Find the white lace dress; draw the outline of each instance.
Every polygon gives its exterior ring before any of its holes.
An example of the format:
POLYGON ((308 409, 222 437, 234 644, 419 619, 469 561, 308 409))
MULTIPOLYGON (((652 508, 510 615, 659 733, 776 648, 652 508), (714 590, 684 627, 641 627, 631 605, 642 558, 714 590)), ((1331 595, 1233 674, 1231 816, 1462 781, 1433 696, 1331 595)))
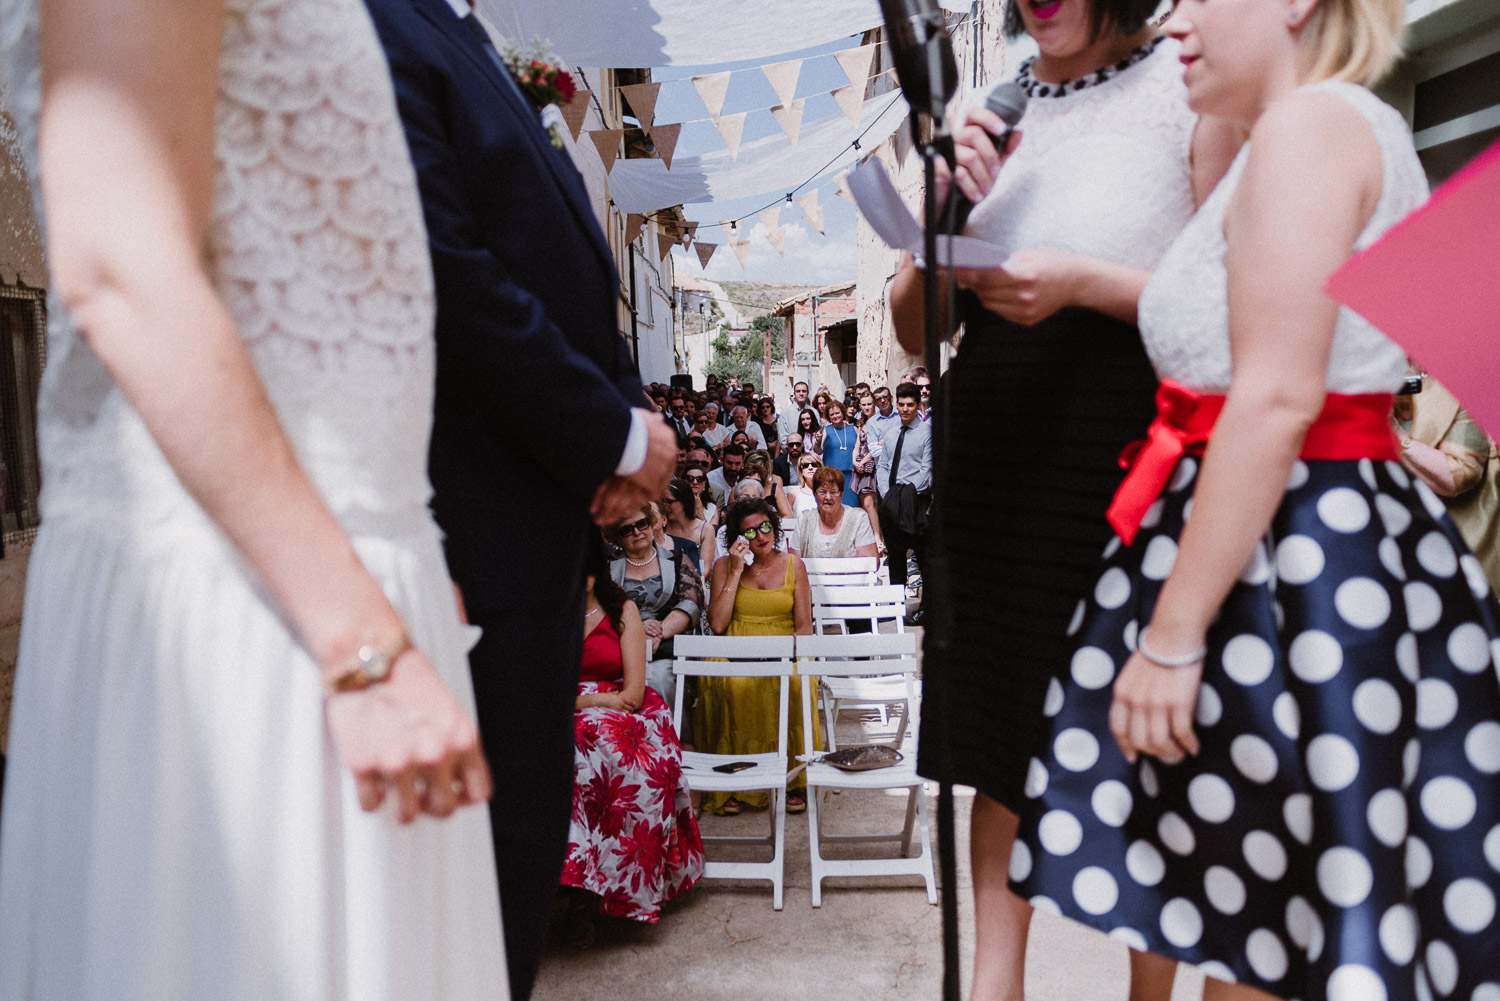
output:
MULTIPOLYGON (((179 483, 140 421, 54 299, 39 413, 43 525, 31 557, 0 839, 0 999, 11 1001, 214 999, 500 999, 508 994, 487 811, 470 807, 448 820, 398 825, 390 808, 363 814, 327 731, 315 665, 238 555, 179 483)), ((301 463, 445 681, 473 711, 465 653, 472 639, 458 618, 428 501, 425 467, 433 389, 432 290, 420 204, 382 52, 359 0, 229 0, 223 34, 210 266, 301 463)), ((0 0, 0 80, 34 178, 39 90, 37 0, 0 0)))

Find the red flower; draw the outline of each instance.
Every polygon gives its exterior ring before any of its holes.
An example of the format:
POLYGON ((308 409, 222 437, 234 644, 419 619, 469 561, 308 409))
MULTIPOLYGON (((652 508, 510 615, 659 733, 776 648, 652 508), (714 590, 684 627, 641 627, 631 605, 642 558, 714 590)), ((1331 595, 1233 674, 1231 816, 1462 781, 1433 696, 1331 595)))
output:
POLYGON ((615 837, 623 830, 634 805, 640 787, 636 785, 625 785, 625 777, 618 775, 597 775, 586 784, 581 794, 590 826, 607 838, 615 837))
POLYGON ((621 833, 618 845, 613 852, 627 863, 637 869, 640 874, 660 874, 666 857, 666 849, 663 827, 641 819, 629 834, 621 833))
POLYGON ((635 714, 614 714, 602 724, 603 737, 613 750, 621 766, 627 768, 644 768, 650 766, 653 753, 644 722, 635 714))

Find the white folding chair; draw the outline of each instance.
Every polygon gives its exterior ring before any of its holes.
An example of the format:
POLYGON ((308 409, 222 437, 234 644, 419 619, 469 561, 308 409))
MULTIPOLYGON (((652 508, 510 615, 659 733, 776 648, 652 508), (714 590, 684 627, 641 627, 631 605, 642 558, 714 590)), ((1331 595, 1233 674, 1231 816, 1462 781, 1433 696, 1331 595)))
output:
POLYGON ((877 584, 879 579, 879 557, 845 557, 837 558, 825 557, 821 558, 805 558, 803 562, 812 585, 839 586, 868 586, 877 584))
MULTIPOLYGON (((867 623, 872 633, 879 633, 883 623, 893 622, 896 634, 905 634, 906 595, 902 585, 876 585, 872 586, 821 586, 811 588, 812 615, 817 634, 848 633, 850 622, 867 623)), ((833 732, 838 712, 847 709, 871 709, 880 713, 882 725, 888 725, 891 707, 905 703, 905 688, 898 675, 873 678, 834 678, 820 681, 820 693, 830 749, 836 749, 833 732)), ((900 747, 906 732, 906 717, 903 713, 892 745, 900 747)))
MULTIPOLYGON (((821 906, 821 881, 830 876, 917 875, 925 880, 929 903, 937 904, 936 883, 923 781, 917 776, 915 756, 910 750, 898 765, 851 773, 818 761, 810 738, 804 737, 804 754, 807 759, 807 790, 812 906, 821 906), (821 829, 820 793, 824 789, 857 789, 884 790, 905 788, 908 794, 903 828, 893 833, 831 834, 821 829), (824 843, 876 843, 893 842, 900 844, 900 856, 870 859, 828 859, 821 854, 824 843), (921 847, 918 855, 911 856, 913 834, 921 847)), ((915 739, 919 723, 916 697, 917 637, 907 634, 801 636, 796 639, 800 672, 826 678, 852 679, 873 674, 901 678, 906 694, 905 718, 910 720, 909 730, 915 739)), ((805 735, 811 733, 813 707, 810 686, 803 687, 802 709, 805 735)))
POLYGON ((785 796, 789 763, 788 738, 790 678, 795 670, 793 636, 742 637, 678 635, 674 641, 673 670, 677 677, 673 720, 680 736, 682 732, 686 677, 763 677, 779 679, 777 749, 774 753, 723 755, 699 751, 683 751, 683 767, 690 789, 700 792, 742 792, 767 790, 770 794, 769 836, 703 836, 705 843, 769 845, 773 854, 769 862, 705 861, 705 878, 769 879, 773 886, 773 909, 782 910, 784 893, 785 796), (749 761, 751 766, 732 772, 715 771, 716 767, 749 761))

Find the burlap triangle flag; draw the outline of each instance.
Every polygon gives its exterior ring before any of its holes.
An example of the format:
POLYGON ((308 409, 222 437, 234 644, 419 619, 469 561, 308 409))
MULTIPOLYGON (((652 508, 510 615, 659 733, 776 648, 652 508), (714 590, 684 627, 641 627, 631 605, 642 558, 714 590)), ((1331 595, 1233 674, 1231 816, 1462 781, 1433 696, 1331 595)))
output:
POLYGON ((644 215, 631 213, 627 215, 626 224, 626 243, 633 243, 640 235, 644 227, 646 219, 644 215))
POLYGON ((801 58, 762 66, 762 71, 778 98, 782 106, 790 105, 794 99, 796 87, 802 64, 801 58))
POLYGON ((730 245, 740 263, 743 270, 746 267, 749 250, 749 243, 747 239, 743 241, 733 242, 730 245))
POLYGON ((653 125, 648 129, 648 133, 660 157, 667 169, 671 169, 672 160, 682 127, 680 123, 653 125))
POLYGON ((778 105, 770 109, 772 114, 791 142, 794 147, 797 143, 806 103, 806 99, 799 99, 786 106, 778 105))
POLYGON ((700 261, 700 268, 706 269, 718 245, 711 243, 695 242, 694 249, 700 261))
POLYGON ((824 220, 824 209, 820 206, 816 206, 810 209, 805 209, 806 219, 807 223, 815 229, 821 234, 825 235, 824 220))
POLYGON ((715 123, 733 161, 737 159, 747 115, 744 111, 733 115, 723 116, 717 119, 715 123))
POLYGON ((660 82, 623 85, 619 89, 629 104, 641 126, 650 127, 654 120, 654 109, 661 86, 660 82))
POLYGON ((784 252, 786 232, 785 227, 779 227, 766 233, 766 239, 780 255, 784 257, 784 252))
POLYGON ((860 121, 863 101, 863 85, 849 85, 833 90, 831 94, 850 121, 857 125, 860 121))
POLYGON ((727 72, 692 77, 692 81, 709 112, 710 116, 716 123, 720 116, 727 92, 731 74, 727 72))
POLYGON ((859 88, 861 96, 867 83, 877 46, 872 44, 833 53, 846 74, 851 84, 859 88))
POLYGON ((768 231, 774 230, 779 227, 779 218, 781 210, 780 206, 761 211, 758 216, 768 231))
POLYGON ((699 222, 686 222, 681 227, 681 231, 684 241, 684 245, 692 243, 696 238, 696 233, 699 226, 699 222))
POLYGON ((607 174, 611 171, 618 155, 620 143, 624 133, 623 129, 591 131, 587 133, 596 147, 607 174))
POLYGON ((586 117, 592 92, 587 90, 575 91, 574 97, 566 104, 561 107, 561 112, 575 143, 579 140, 579 134, 586 117))
POLYGON ((678 241, 675 236, 669 233, 663 228, 658 233, 658 247, 659 261, 664 261, 665 257, 670 253, 672 247, 677 245, 678 241))

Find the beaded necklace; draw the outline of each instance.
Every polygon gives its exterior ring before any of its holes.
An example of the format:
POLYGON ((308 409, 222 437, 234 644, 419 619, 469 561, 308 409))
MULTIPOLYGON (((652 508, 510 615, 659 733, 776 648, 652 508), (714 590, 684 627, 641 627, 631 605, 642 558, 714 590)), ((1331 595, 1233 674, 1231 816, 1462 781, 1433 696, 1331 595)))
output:
POLYGON ((1113 65, 1104 67, 1093 73, 1079 78, 1052 83, 1037 81, 1031 72, 1036 56, 1030 57, 1022 63, 1015 81, 1030 98, 1061 97, 1103 83, 1147 57, 1164 41, 1166 36, 1159 35, 1135 49, 1113 65))

